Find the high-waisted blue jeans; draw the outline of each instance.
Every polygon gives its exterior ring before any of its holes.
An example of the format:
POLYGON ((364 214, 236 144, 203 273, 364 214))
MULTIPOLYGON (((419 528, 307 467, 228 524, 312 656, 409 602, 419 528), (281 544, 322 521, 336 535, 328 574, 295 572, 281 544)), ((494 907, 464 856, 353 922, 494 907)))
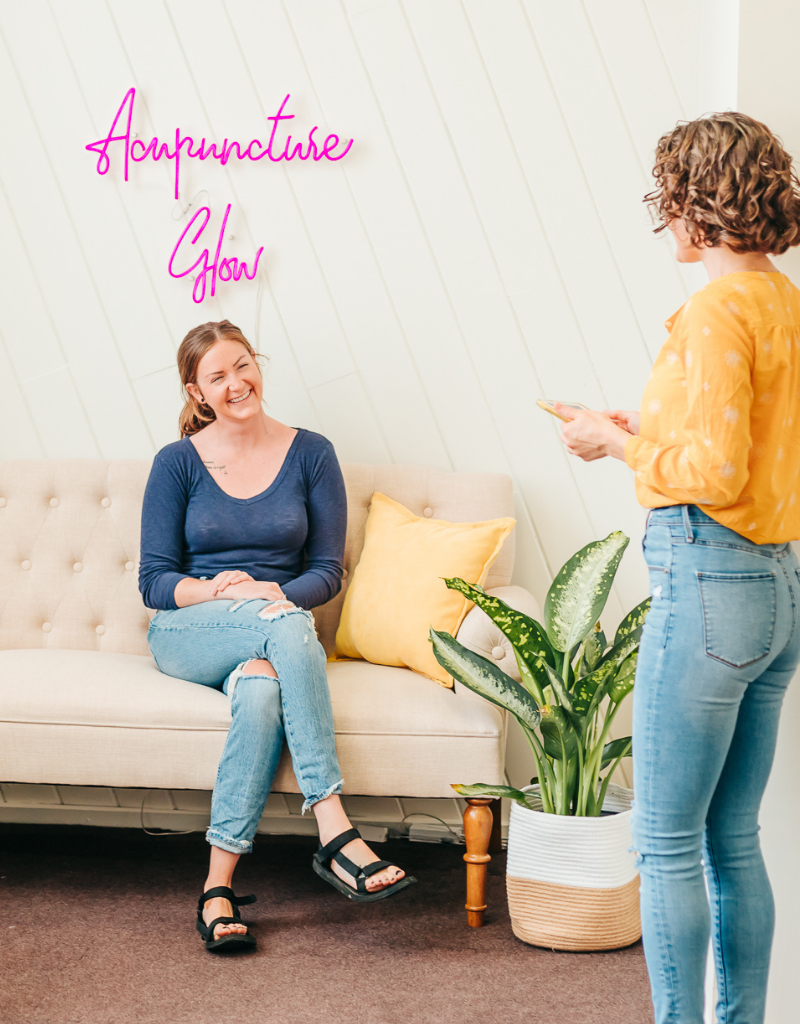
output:
POLYGON ((800 660, 800 565, 789 543, 758 545, 714 521, 694 504, 650 510, 642 548, 650 577, 651 605, 643 630, 634 689, 633 759, 635 801, 632 826, 640 878, 643 939, 657 1024, 702 1024, 706 953, 711 933, 718 985, 717 1024, 762 1024, 774 918, 773 899, 758 840, 758 810, 773 760, 781 703, 800 660))
POLYGON ((232 720, 218 769, 207 836, 211 844, 238 854, 250 852, 286 737, 298 783, 304 796, 303 813, 313 804, 341 790, 343 783, 336 754, 333 717, 325 667, 326 655, 317 637, 311 613, 299 608, 271 611, 276 602, 261 599, 244 601, 216 600, 173 610, 159 610, 149 625, 148 644, 159 669, 166 674, 222 690, 230 699, 232 720), (278 678, 243 671, 249 660, 269 660, 278 678))

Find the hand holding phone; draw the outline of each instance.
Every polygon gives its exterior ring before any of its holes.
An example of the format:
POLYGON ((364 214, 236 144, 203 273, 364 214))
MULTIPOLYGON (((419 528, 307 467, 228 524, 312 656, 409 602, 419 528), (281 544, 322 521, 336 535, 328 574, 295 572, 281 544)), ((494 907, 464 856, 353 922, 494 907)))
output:
POLYGON ((556 411, 554 405, 557 400, 560 404, 576 411, 585 411, 589 408, 580 403, 562 402, 559 400, 539 399, 536 404, 541 408, 555 416, 564 422, 570 422, 570 420, 556 411))

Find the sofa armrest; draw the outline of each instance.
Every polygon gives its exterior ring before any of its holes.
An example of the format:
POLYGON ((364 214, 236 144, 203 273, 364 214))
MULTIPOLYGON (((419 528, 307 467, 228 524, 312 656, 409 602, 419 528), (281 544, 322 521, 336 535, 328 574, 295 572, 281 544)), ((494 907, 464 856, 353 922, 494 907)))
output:
MULTIPOLYGON (((475 605, 465 617, 457 633, 457 639, 464 647, 492 661, 503 671, 516 680, 520 681, 519 671, 510 641, 481 609, 475 605)), ((505 586, 491 589, 487 593, 500 598, 513 608, 541 621, 541 611, 537 601, 525 588, 518 586, 505 586)), ((454 679, 454 692, 460 696, 469 696, 484 700, 458 681, 454 679)))

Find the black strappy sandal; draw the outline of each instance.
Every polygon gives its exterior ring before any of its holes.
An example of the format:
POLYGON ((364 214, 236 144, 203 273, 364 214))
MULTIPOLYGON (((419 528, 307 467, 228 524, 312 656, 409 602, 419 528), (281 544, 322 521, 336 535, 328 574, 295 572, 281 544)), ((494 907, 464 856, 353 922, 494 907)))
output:
POLYGON ((228 934, 215 939, 214 930, 217 924, 241 923, 241 917, 238 906, 256 902, 256 896, 236 897, 232 889, 225 886, 218 886, 210 889, 202 894, 198 903, 196 928, 205 942, 207 950, 217 952, 226 952, 239 949, 252 948, 256 947, 256 940, 249 932, 242 934, 228 934), (216 918, 206 926, 202 916, 205 902, 216 897, 221 897, 230 901, 233 907, 233 916, 222 916, 216 918))
POLYGON ((322 878, 350 899, 357 902, 372 902, 388 897, 408 887, 417 881, 414 876, 407 876, 379 890, 372 892, 366 888, 366 879, 384 869, 393 866, 389 861, 378 860, 360 868, 339 850, 353 839, 361 838, 359 831, 353 827, 340 834, 324 846, 320 845, 318 851, 314 854, 312 863, 314 871, 322 878), (356 889, 341 880, 330 868, 330 860, 334 860, 356 880, 356 889))

